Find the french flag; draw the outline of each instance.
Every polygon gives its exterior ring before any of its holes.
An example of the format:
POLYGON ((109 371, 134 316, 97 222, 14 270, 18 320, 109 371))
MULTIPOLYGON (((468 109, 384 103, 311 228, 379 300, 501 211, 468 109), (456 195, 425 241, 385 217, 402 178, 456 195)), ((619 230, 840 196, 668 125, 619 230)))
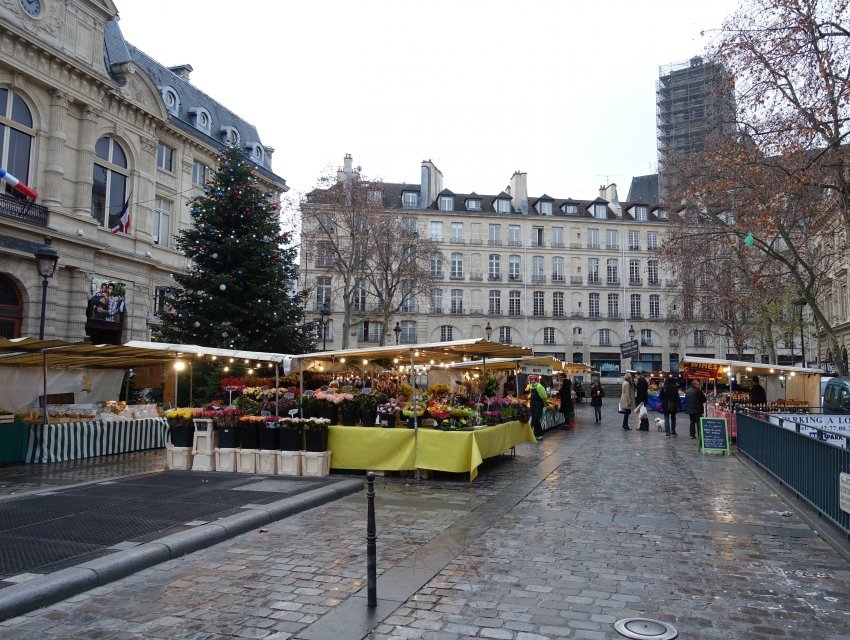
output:
POLYGON ((129 195, 122 208, 118 221, 115 226, 111 228, 112 233, 116 233, 120 232, 125 233, 129 233, 131 222, 129 207, 130 198, 132 194, 129 195))

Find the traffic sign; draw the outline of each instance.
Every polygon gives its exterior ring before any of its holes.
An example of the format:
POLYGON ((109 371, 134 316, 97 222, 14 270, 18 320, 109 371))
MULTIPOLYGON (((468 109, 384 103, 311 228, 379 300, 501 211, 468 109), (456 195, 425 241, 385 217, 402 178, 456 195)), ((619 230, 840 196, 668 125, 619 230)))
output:
POLYGON ((639 344, 637 340, 631 340, 620 344, 620 349, 622 358, 629 358, 633 359, 639 357, 639 344))

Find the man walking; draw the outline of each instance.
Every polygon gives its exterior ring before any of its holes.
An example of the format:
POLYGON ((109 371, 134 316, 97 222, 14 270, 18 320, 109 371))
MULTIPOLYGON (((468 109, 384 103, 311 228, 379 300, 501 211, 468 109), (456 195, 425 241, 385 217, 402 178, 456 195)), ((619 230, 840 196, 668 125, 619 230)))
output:
POLYGON ((692 439, 698 437, 698 429, 699 421, 704 413, 704 406, 707 401, 707 397, 701 389, 701 383, 697 380, 693 380, 690 387, 685 394, 685 407, 690 419, 690 423, 689 434, 692 439))
POLYGON ((529 378, 530 387, 529 392, 530 420, 532 429, 537 440, 543 439, 542 418, 545 403, 548 396, 546 389, 540 384, 538 375, 531 374, 529 378))
POLYGON ((639 405, 642 403, 646 405, 648 398, 648 390, 649 384, 644 371, 640 371, 636 373, 637 379, 635 384, 636 388, 636 404, 639 405))

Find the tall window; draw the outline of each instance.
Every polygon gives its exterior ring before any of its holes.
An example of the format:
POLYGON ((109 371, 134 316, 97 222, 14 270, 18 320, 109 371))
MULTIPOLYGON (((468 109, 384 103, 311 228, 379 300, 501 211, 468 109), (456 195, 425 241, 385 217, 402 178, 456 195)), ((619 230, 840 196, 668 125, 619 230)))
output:
POLYGON ((595 218, 600 219, 607 219, 608 209, 607 204, 598 203, 593 205, 593 213, 595 218))
POLYGON ((543 291, 533 291, 533 315, 537 317, 541 317, 545 316, 545 295, 543 291))
POLYGON ((402 344, 415 344, 417 341, 417 322, 412 320, 408 320, 399 322, 401 330, 399 342, 402 344))
MULTIPOLYGON (((0 165, 24 184, 29 184, 31 156, 35 133, 31 111, 23 99, 16 93, 5 88, 0 88, 0 165)), ((18 193, 4 182, 0 182, 5 188, 5 192, 14 194, 18 193)))
POLYGON ((587 248, 594 249, 598 249, 600 245, 599 244, 599 229, 588 229, 587 244, 587 248))
POLYGON ((206 165, 196 160, 193 161, 192 176, 192 183, 199 186, 203 186, 206 182, 209 169, 206 165))
POLYGON ((617 284, 619 281, 619 270, 618 272, 619 263, 617 259, 607 259, 606 265, 607 267, 607 283, 612 284, 617 284))
POLYGON ((551 216, 552 214, 552 201, 544 201, 539 203, 539 209, 540 215, 551 216))
POLYGON ((329 241, 321 240, 316 243, 316 267, 332 267, 334 263, 333 244, 329 241))
POLYGON ((508 225, 508 244, 512 246, 519 246, 522 244, 521 235, 521 227, 518 225, 508 225))
POLYGON ((649 315, 650 319, 656 319, 660 318, 660 294, 651 294, 649 297, 649 315))
POLYGON ((462 222, 451 222, 451 243, 464 243, 464 226, 462 222))
POLYGON ((521 315, 521 292, 515 290, 509 292, 509 315, 513 316, 517 316, 521 315))
POLYGON ((363 279, 359 279, 356 284, 353 303, 354 310, 361 313, 365 313, 367 306, 367 289, 365 281, 363 279))
POLYGON ((501 290, 490 290, 488 298, 489 304, 488 311, 490 315, 501 315, 501 290))
POLYGON ((651 232, 647 232, 646 237, 647 235, 647 250, 657 250, 659 245, 658 244, 658 233, 653 231, 651 232))
POLYGON ((637 231, 628 231, 628 246, 629 250, 640 250, 640 233, 637 231))
POLYGON ((492 245, 501 245, 501 225, 497 224, 489 224, 488 231, 488 243, 492 245))
POLYGON ((450 295, 450 305, 451 303, 450 312, 453 314, 463 314, 463 289, 452 289, 450 295))
POLYGON ((156 197, 154 206, 153 225, 152 233, 154 243, 164 247, 170 246, 170 233, 173 202, 160 197, 156 197))
POLYGON ((168 172, 173 172, 174 157, 175 149, 162 143, 159 143, 157 151, 157 167, 168 172))
POLYGON ((512 344, 512 334, 511 327, 503 326, 499 328, 499 342, 505 344, 512 344))
POLYGON ((539 247, 544 246, 544 229, 541 227, 533 227, 532 230, 531 242, 532 246, 539 247))
POLYGON ((545 280, 544 267, 544 256, 533 256, 532 268, 533 276, 533 280, 539 282, 545 280))
POLYGON ((555 329, 552 327, 547 327, 543 329, 543 342, 547 345, 551 345, 555 344, 555 329))
POLYGON ((454 208, 454 198, 451 196, 439 196, 439 209, 442 211, 452 211, 454 208))
POLYGON ((697 347, 705 347, 706 343, 705 330, 694 330, 693 334, 694 346, 697 347))
POLYGON ((450 277, 455 278, 463 278, 463 254, 459 252, 452 252, 451 255, 450 268, 451 266, 450 277))
POLYGON ((402 292, 402 303, 400 307, 400 313, 416 313, 417 311, 416 299, 412 292, 410 283, 409 282, 404 285, 402 292))
POLYGON ((641 307, 642 305, 641 294, 630 294, 630 314, 632 319, 638 319, 642 318, 642 311, 641 307))
POLYGON ((23 314, 23 304, 20 292, 15 284, 9 279, 4 276, 0 275, 0 337, 11 339, 21 337, 21 326, 23 314))
POLYGON ((439 221, 431 221, 431 240, 437 242, 443 242, 443 223, 439 221))
POLYGON ((610 329, 599 329, 599 346, 610 346, 611 344, 610 329))
POLYGON ((564 310, 564 292, 554 292, 552 298, 553 312, 553 316, 558 317, 562 317, 565 315, 564 310))
POLYGON ((564 231, 563 227, 552 227, 552 247, 564 247, 564 231))
POLYGON ((659 284, 659 277, 658 260, 648 260, 647 264, 648 266, 648 283, 651 285, 655 285, 659 284))
POLYGON ((653 346, 652 333, 652 329, 641 329, 640 342, 641 346, 653 346))
POLYGON ((331 277, 327 276, 321 276, 316 279, 316 310, 320 312, 326 303, 330 306, 331 302, 331 277))
POLYGON ((111 138, 103 137, 96 142, 95 149, 96 158, 93 168, 93 179, 91 201, 91 216, 101 224, 111 229, 118 223, 125 200, 128 175, 126 155, 120 145, 111 138))
POLYGON ((440 252, 436 252, 431 254, 430 263, 430 272, 432 277, 439 278, 443 278, 443 256, 440 252))
POLYGON ((620 314, 619 313, 619 294, 615 293, 608 293, 608 318, 618 318, 620 314))
POLYGON ((431 313, 436 313, 441 314, 443 311, 443 293, 442 289, 434 289, 431 293, 431 313))
POLYGON ((591 284, 599 283, 600 278, 599 273, 599 258, 588 258, 588 283, 591 284))
POLYGON ((634 212, 636 221, 646 221, 648 217, 648 207, 644 205, 636 205, 634 212))
POLYGON ((600 293, 590 293, 588 303, 588 313, 589 317, 594 318, 600 317, 600 293))
POLYGON ((489 279, 494 280, 499 280, 501 277, 500 264, 500 260, 501 256, 498 254, 490 254, 488 260, 488 275, 489 279))
POLYGON ((619 249, 619 234, 617 230, 608 229, 606 232, 606 249, 611 250, 615 250, 619 249))
POLYGON ((405 191, 402 195, 402 205, 404 209, 414 209, 418 208, 419 198, 419 193, 411 191, 405 191))
POLYGON ((405 216, 401 218, 401 220, 403 233, 409 236, 414 236, 417 232, 417 221, 415 217, 405 216))
POLYGON ((442 325, 440 328, 440 341, 444 341, 444 342, 453 340, 453 327, 450 325, 442 325))
POLYGON ((521 257, 517 255, 510 255, 509 258, 509 280, 517 281, 521 279, 521 257))
POLYGON ((564 280, 564 261, 563 257, 559 256, 553 256, 552 261, 552 282, 560 282, 564 280))
POLYGON ((641 284, 640 271, 640 260, 633 259, 629 261, 629 280, 630 284, 641 284))

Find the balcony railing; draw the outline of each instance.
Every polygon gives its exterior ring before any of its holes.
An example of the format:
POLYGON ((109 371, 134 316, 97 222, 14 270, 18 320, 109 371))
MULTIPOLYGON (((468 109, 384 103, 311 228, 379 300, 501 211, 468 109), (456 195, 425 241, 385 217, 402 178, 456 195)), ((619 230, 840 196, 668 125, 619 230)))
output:
POLYGON ((509 274, 508 281, 518 282, 522 280, 522 275, 520 274, 509 274))
POLYGON ((511 246, 520 246, 522 245, 522 241, 520 240, 508 240, 508 245, 511 246))
POLYGON ((461 245, 465 244, 465 242, 464 238, 454 237, 453 236, 450 240, 450 244, 457 244, 461 245))
POLYGON ((462 315, 463 313, 463 309, 462 305, 457 305, 450 307, 449 313, 452 315, 462 315))
POLYGON ((551 243, 551 247, 554 248, 564 248, 565 244, 561 241, 554 241, 552 242, 551 243))
POLYGON ((508 313, 509 316, 521 316, 522 314, 521 310, 519 309, 510 309, 508 313))
POLYGON ((495 239, 492 238, 488 239, 488 244, 491 245, 501 245, 502 243, 500 239, 495 239))
POLYGON ((608 243, 610 244, 606 244, 606 250, 610 250, 614 251, 615 250, 619 250, 619 245, 617 244, 612 244, 608 243))
POLYGON ((618 285, 621 283, 620 282, 619 278, 614 278, 611 277, 607 278, 606 283, 608 285, 618 285))
POLYGON ((633 286, 641 286, 643 281, 639 278, 630 278, 629 280, 629 284, 633 286))
POLYGON ((432 314, 443 314, 443 309, 440 307, 430 307, 429 309, 429 313, 432 314))
POLYGON ((650 286, 660 286, 660 280, 657 278, 649 278, 646 283, 650 286))
POLYGON ((551 275, 552 282, 564 282, 565 278, 563 274, 558 274, 556 273, 551 275))
POLYGON ((587 246, 588 249, 599 249, 600 247, 601 246, 597 243, 588 243, 587 246))
POLYGON ((546 281, 546 275, 542 274, 536 274, 532 275, 532 282, 535 283, 545 283, 546 281))
POLYGON ((600 283, 600 279, 598 275, 597 275, 592 274, 588 276, 588 284, 598 284, 600 283))
POLYGON ((641 249, 639 245, 629 245, 628 248, 628 250, 633 251, 640 251, 641 249))
POLYGON ((449 279, 452 280, 464 280, 464 273, 455 272, 450 274, 449 279))
POLYGON ((501 281, 502 277, 501 273, 489 273, 488 276, 488 281, 501 281))
POLYGON ((27 223, 36 226, 47 227, 49 219, 49 211, 46 206, 40 205, 9 196, 4 194, 0 194, 0 217, 27 223))

